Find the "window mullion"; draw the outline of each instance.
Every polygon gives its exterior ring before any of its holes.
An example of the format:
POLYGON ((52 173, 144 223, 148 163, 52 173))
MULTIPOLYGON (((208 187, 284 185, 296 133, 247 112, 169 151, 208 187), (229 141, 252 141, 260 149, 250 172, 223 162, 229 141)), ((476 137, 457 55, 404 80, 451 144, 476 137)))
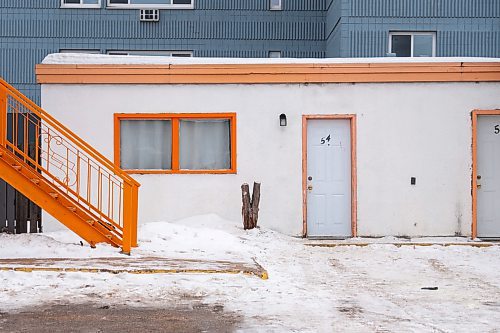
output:
POLYGON ((178 171, 179 169, 179 118, 172 118, 172 170, 174 171, 178 171))

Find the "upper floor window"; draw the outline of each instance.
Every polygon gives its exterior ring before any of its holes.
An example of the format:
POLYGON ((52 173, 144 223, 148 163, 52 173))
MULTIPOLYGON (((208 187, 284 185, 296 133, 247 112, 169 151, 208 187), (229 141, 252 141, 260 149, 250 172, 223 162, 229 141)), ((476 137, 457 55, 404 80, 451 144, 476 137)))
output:
POLYGON ((64 8, 100 8, 101 6, 101 0, 61 0, 61 7, 64 8))
POLYGON ((282 10, 282 0, 269 0, 270 2, 270 10, 282 10))
POLYGON ((398 57, 435 57, 436 41, 436 34, 433 32, 391 32, 389 36, 389 53, 391 53, 398 57))
POLYGON ((107 52, 110 55, 128 55, 151 56, 160 56, 183 57, 192 57, 194 52, 190 51, 172 51, 154 50, 150 51, 138 50, 111 50, 107 52))
POLYGON ((282 55, 281 51, 269 51, 268 55, 270 59, 271 58, 281 58, 282 56, 282 55))
POLYGON ((126 8, 154 8, 177 9, 194 9, 194 0, 108 0, 107 7, 126 8))

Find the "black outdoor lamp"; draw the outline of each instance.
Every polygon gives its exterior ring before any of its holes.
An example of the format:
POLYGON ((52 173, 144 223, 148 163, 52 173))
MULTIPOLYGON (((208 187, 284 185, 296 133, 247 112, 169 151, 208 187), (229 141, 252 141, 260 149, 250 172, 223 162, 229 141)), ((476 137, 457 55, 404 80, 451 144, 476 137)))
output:
POLYGON ((287 118, 285 114, 281 114, 279 117, 280 121, 280 126, 287 126, 287 118))

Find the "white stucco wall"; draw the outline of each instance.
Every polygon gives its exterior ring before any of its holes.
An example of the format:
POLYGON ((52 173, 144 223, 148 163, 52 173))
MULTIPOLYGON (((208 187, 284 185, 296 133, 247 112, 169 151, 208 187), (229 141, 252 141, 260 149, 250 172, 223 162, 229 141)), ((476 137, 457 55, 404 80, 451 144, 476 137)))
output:
MULTIPOLYGON (((141 183, 139 216, 140 222, 164 220, 168 221, 205 213, 217 213, 226 219, 241 220, 241 201, 240 186, 243 182, 262 181, 260 224, 291 235, 300 235, 302 231, 302 150, 301 115, 306 114, 357 114, 358 232, 360 236, 403 235, 407 236, 470 234, 471 222, 471 109, 500 109, 500 83, 414 83, 406 84, 206 85, 42 85, 42 107, 108 157, 113 159, 113 113, 237 112, 237 175, 133 175, 141 183), (278 118, 282 112, 288 116, 288 127, 279 127, 278 118), (417 186, 410 186, 410 177, 417 177, 417 186)), ((52 227, 45 217, 46 231, 52 227)))

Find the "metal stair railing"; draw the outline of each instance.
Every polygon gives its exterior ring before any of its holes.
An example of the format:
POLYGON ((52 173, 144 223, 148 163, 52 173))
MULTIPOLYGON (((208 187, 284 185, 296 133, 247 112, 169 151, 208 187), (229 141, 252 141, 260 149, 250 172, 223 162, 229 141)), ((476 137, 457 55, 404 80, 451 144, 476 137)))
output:
POLYGON ((131 247, 137 246, 137 232, 138 188, 140 184, 83 140, 2 79, 0 77, 0 145, 13 154, 18 159, 36 170, 44 179, 49 181, 72 200, 88 211, 89 215, 96 217, 95 223, 99 223, 111 230, 121 239, 123 252, 130 253, 131 247))

